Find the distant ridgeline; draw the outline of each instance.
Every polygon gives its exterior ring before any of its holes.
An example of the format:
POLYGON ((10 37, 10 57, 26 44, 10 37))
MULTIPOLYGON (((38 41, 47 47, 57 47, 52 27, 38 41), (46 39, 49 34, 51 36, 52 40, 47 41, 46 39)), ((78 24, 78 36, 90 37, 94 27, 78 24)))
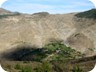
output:
POLYGON ((81 12, 75 15, 76 16, 80 18, 89 18, 96 19, 96 9, 92 9, 84 12, 81 12))
POLYGON ((35 13, 32 15, 41 15, 46 16, 44 15, 49 15, 49 13, 47 12, 38 12, 40 13, 35 13))
POLYGON ((3 18, 5 18, 9 16, 16 16, 21 14, 19 12, 15 12, 11 14, 2 14, 0 15, 0 19, 3 18))
POLYGON ((3 18, 5 18, 9 16, 16 16, 22 14, 18 12, 12 12, 2 8, 0 8, 0 19, 3 18))

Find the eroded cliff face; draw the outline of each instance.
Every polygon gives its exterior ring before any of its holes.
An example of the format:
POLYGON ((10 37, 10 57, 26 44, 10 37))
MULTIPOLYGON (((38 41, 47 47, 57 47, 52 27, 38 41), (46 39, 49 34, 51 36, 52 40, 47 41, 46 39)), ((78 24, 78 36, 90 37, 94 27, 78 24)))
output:
POLYGON ((84 53, 89 53, 89 48, 95 48, 96 46, 96 24, 95 22, 96 20, 94 19, 79 18, 75 16, 76 14, 77 13, 63 14, 50 14, 46 13, 42 12, 44 13, 38 13, 30 15, 29 14, 25 14, 13 15, 0 18, 0 52, 2 52, 16 48, 16 46, 21 45, 26 45, 26 44, 34 47, 34 46, 38 48, 42 48, 49 40, 53 38, 54 39, 59 39, 63 40, 66 45, 71 46, 71 47, 84 53))

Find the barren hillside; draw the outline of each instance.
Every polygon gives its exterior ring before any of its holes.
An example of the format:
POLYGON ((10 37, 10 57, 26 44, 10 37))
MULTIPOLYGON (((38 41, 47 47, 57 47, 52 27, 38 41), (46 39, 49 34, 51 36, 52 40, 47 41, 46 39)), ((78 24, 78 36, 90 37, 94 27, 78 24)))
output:
POLYGON ((19 46, 25 46, 27 45, 39 48, 41 48, 52 39, 63 40, 66 45, 70 46, 75 49, 89 55, 92 55, 96 53, 94 48, 96 48, 96 17, 95 19, 96 13, 93 14, 92 12, 96 10, 94 9, 88 11, 84 11, 88 13, 91 11, 92 11, 90 15, 91 16, 84 16, 85 15, 84 13, 85 12, 80 13, 60 14, 50 14, 46 12, 42 12, 33 14, 23 14, 15 13, 1 9, 0 8, 0 51, 1 53, 18 47, 19 46), (92 18, 92 14, 94 17, 95 18, 92 18), (1 14, 2 12, 5 14, 1 14), (83 15, 82 17, 82 13, 84 14, 83 15), (93 51, 94 49, 94 53, 93 51))

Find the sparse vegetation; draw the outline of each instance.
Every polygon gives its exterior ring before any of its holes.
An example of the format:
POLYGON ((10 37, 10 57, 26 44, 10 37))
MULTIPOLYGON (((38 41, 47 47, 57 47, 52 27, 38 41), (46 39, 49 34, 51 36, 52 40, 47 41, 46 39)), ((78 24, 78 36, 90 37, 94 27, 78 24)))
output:
POLYGON ((92 10, 87 11, 76 14, 75 16, 82 18, 89 18, 96 19, 96 9, 92 9, 92 10))
POLYGON ((79 66, 75 66, 74 68, 73 66, 72 72, 83 72, 83 71, 79 66))
POLYGON ((21 68, 20 64, 16 64, 14 68, 20 70, 21 68))
POLYGON ((47 49, 48 49, 48 53, 53 54, 55 54, 50 58, 54 58, 52 59, 50 60, 59 60, 64 59, 62 60, 67 59, 74 59, 82 56, 82 54, 74 49, 70 48, 72 47, 67 47, 63 42, 62 40, 58 41, 52 41, 48 44, 46 44, 44 48, 47 49))
POLYGON ((42 17, 42 16, 46 16, 50 14, 47 12, 38 12, 40 13, 35 13, 32 15, 38 15, 42 17))
POLYGON ((87 48, 91 51, 94 52, 95 50, 95 48, 87 48))
MULTIPOLYGON (((27 60, 36 61, 34 62, 38 62, 42 63, 37 66, 33 68, 32 67, 28 65, 29 66, 21 66, 21 65, 17 63, 14 68, 15 69, 20 71, 21 72, 54 72, 54 67, 58 68, 55 70, 62 72, 64 68, 65 71, 68 70, 65 65, 72 60, 77 59, 80 57, 82 57, 83 54, 82 54, 74 49, 70 48, 72 47, 67 47, 63 42, 62 40, 57 41, 56 39, 56 41, 52 41, 44 46, 42 49, 31 49, 33 50, 26 48, 28 49, 23 48, 25 49, 21 50, 16 51, 16 52, 15 56, 19 51, 20 53, 20 57, 21 56, 21 60, 25 60, 23 63, 24 64, 29 64, 29 62, 27 60), (21 52, 23 52, 25 53, 21 53, 21 52), (28 52, 29 50, 29 54, 28 52), (23 54, 22 56, 21 54, 23 54), (28 62, 25 62, 26 61, 28 62)), ((80 70, 79 68, 75 68, 74 70, 73 68, 73 71, 80 70)))
POLYGON ((87 72, 93 69, 94 65, 96 62, 96 56, 93 57, 84 58, 80 59, 70 60, 65 61, 67 60, 57 60, 59 61, 55 60, 50 62, 46 61, 41 62, 29 61, 26 63, 23 62, 25 61, 18 61, 20 62, 14 61, 10 61, 4 62, 4 61, 0 63, 5 67, 2 67, 8 70, 6 71, 15 72, 64 72, 62 71, 69 72, 87 72), (19 64, 21 68, 19 70, 14 68, 14 66, 18 65, 16 64, 19 64), (7 65, 10 65, 11 67, 11 69, 7 68, 6 64, 7 65))
MULTIPOLYGON (((21 52, 25 51, 28 53, 24 53, 24 55, 21 55, 22 61, 23 60, 25 60, 22 65, 18 63, 16 64, 13 70, 14 70, 14 69, 18 71, 16 72, 55 72, 53 71, 59 72, 68 71, 70 72, 71 69, 71 72, 85 72, 83 71, 84 67, 83 69, 76 65, 75 65, 72 67, 69 66, 74 64, 74 63, 78 64, 82 62, 84 62, 89 60, 91 59, 83 59, 83 56, 85 56, 85 55, 79 52, 74 49, 70 48, 72 47, 67 47, 63 42, 62 40, 57 40, 59 41, 55 40, 57 41, 52 41, 47 44, 41 49, 34 49, 30 50, 32 49, 27 50, 27 49, 24 48, 23 50, 19 50, 20 54, 22 53, 21 52), (36 64, 36 66, 34 65, 33 67, 29 62, 29 61, 26 60, 31 60, 30 62, 40 62, 36 64), (77 59, 81 57, 82 59, 77 59), (26 51, 29 51, 29 54, 28 52, 26 51), (26 59, 27 57, 29 59, 26 59), (24 57, 25 59, 23 59, 24 57)), ((95 58, 96 57, 91 58, 94 60, 95 58)), ((11 68, 6 67, 9 69, 11 68)))
POLYGON ((52 65, 48 62, 43 62, 43 63, 36 68, 35 67, 35 72, 53 72, 52 65))
POLYGON ((0 18, 5 18, 9 16, 16 16, 21 14, 18 12, 16 12, 12 14, 6 14, 0 15, 0 18))
POLYGON ((28 66, 26 66, 22 68, 20 72, 33 72, 32 67, 28 66))

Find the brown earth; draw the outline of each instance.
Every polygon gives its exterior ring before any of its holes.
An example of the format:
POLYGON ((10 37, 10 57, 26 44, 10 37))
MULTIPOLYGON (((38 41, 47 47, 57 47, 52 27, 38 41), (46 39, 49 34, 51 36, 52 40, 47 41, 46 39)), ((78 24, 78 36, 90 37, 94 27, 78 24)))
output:
POLYGON ((50 14, 46 12, 42 12, 33 14, 20 14, 12 12, 2 9, 0 9, 0 15, 1 13, 0 20, 0 53, 5 52, 9 50, 17 48, 19 46, 24 46, 28 45, 34 47, 41 48, 51 39, 59 39, 63 40, 65 44, 88 55, 95 55, 96 53, 94 48, 96 48, 96 19, 84 18, 79 18, 74 15, 78 14, 78 13, 60 14, 50 14), (90 49, 94 49, 94 53, 93 51, 90 51, 90 49), (5 14, 2 14, 3 13, 5 14))

